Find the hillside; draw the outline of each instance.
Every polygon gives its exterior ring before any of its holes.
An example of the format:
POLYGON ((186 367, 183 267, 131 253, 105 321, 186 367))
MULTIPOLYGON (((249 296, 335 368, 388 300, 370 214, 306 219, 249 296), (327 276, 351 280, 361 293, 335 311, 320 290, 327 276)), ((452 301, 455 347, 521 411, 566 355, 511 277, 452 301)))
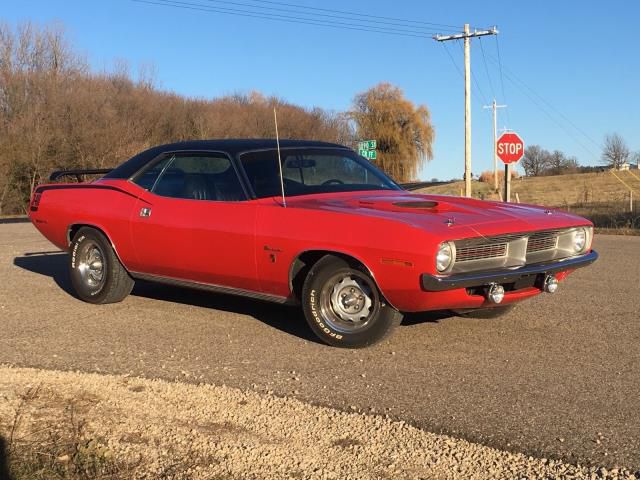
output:
MULTIPOLYGON (((597 172, 599 173, 576 174, 536 177, 521 177, 512 181, 512 198, 514 202, 517 193, 521 203, 530 203, 564 208, 589 204, 621 204, 629 201, 629 190, 611 172, 597 172)), ((421 189, 416 192, 452 195, 460 195, 464 188, 464 182, 460 181, 421 189)), ((640 201, 640 171, 615 172, 618 177, 634 190, 634 198, 640 201)), ((498 199, 489 184, 474 181, 472 188, 474 197, 485 199, 498 199)))
POLYGON ((142 150, 152 146, 176 141, 215 138, 269 138, 274 136, 273 109, 278 108, 280 138, 312 139, 346 143, 351 142, 351 130, 345 118, 338 113, 295 105, 275 97, 266 97, 257 92, 228 95, 207 99, 190 98, 161 90, 155 86, 153 78, 140 74, 134 77, 127 69, 110 72, 93 72, 83 55, 77 53, 62 31, 49 26, 41 29, 28 24, 15 30, 0 22, 0 215, 24 213, 34 186, 47 179, 51 171, 60 169, 113 167, 142 150))

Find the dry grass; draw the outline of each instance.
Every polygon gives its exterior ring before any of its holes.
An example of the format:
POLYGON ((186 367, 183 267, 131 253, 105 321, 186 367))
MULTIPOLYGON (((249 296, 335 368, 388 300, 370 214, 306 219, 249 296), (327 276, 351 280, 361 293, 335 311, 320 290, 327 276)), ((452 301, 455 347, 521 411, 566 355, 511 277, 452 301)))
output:
MULTIPOLYGON (((609 172, 577 174, 537 177, 520 177, 512 181, 512 195, 518 194, 521 202, 549 206, 560 207, 597 202, 628 202, 629 190, 609 172)), ((459 195, 464 188, 464 182, 460 181, 426 188, 418 191, 424 193, 459 195)), ((640 171, 638 172, 617 172, 618 177, 634 189, 640 201, 640 171)), ((474 196, 480 198, 494 195, 491 185, 481 182, 473 181, 474 196)))
MULTIPOLYGON (((55 479, 74 480, 107 479, 111 480, 128 478, 131 471, 130 467, 120 464, 113 458, 109 449, 97 439, 89 438, 85 435, 85 422, 82 418, 85 402, 81 399, 71 401, 59 399, 46 398, 41 395, 40 386, 31 386, 18 395, 19 401, 9 427, 6 440, 2 439, 6 449, 5 455, 8 468, 4 473, 10 480, 44 480, 55 479), (51 400, 56 406, 51 408, 51 400)), ((0 477, 4 474, 0 468, 0 477)))
MULTIPOLYGON (((634 211, 629 213, 629 189, 610 172, 606 172, 537 177, 520 177, 512 181, 512 201, 518 196, 520 202, 561 208, 591 219, 597 227, 609 229, 618 233, 640 229, 640 172, 628 172, 615 172, 618 177, 634 190, 634 211)), ((448 184, 425 188, 418 191, 422 193, 460 195, 465 185, 461 181, 448 184)), ((494 191, 490 183, 474 182, 472 188, 474 197, 487 200, 499 200, 499 194, 494 191)))
POLYGON ((632 479, 632 472, 623 468, 610 475, 600 475, 604 468, 571 465, 558 460, 541 460, 518 453, 511 453, 417 429, 404 422, 377 415, 338 411, 268 394, 209 385, 191 385, 128 377, 0 367, 0 435, 7 440, 10 472, 3 469, 2 444, 0 439, 0 479, 129 480, 208 480, 305 478, 311 480, 352 478, 369 479, 462 478, 466 479, 521 478, 591 478, 632 479))

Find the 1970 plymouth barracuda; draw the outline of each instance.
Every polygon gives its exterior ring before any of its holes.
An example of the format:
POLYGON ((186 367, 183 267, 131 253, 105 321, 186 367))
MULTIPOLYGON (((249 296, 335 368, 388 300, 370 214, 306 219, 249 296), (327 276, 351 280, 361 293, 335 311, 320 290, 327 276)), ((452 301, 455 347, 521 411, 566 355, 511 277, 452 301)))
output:
MULTIPOLYGON (((36 187, 30 204, 30 218, 39 231, 56 246, 69 252, 69 268, 73 286, 79 298, 97 305, 123 301, 138 279, 241 295, 267 301, 301 304, 310 327, 326 344, 344 347, 363 347, 381 340, 401 322, 401 312, 447 310, 491 316, 503 314, 511 305, 544 292, 553 293, 569 273, 596 260, 598 254, 591 249, 594 228, 588 220, 565 212, 534 206, 481 201, 468 198, 415 194, 403 190, 372 164, 344 146, 320 142, 280 141, 282 185, 276 140, 217 140, 184 142, 152 148, 137 155, 92 183, 53 183, 36 187)), ((56 178, 74 172, 57 172, 56 178)))

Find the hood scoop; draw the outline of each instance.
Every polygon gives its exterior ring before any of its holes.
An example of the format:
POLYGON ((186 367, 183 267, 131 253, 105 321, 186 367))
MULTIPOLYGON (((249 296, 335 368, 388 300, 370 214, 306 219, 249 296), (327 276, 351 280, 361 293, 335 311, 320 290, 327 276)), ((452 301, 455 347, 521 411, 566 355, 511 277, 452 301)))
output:
POLYGON ((439 206, 439 202, 426 200, 420 200, 418 201, 405 201, 397 202, 393 203, 394 206, 402 208, 413 209, 433 209, 439 206))
POLYGON ((447 202, 425 199, 405 198, 395 199, 390 201, 386 199, 377 199, 357 200, 356 205, 360 208, 364 208, 384 211, 419 214, 424 213, 434 213, 454 211, 460 211, 460 209, 447 202))

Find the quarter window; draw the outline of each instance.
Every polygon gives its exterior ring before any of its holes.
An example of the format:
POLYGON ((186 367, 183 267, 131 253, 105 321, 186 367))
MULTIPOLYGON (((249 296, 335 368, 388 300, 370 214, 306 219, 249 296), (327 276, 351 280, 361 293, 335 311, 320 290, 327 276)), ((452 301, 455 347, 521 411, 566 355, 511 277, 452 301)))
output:
POLYGON ((156 163, 150 168, 146 170, 133 181, 138 185, 147 190, 151 190, 153 187, 158 177, 165 167, 174 157, 165 157, 164 159, 156 163))
MULTIPOLYGON (((150 179, 155 175, 157 179, 148 188, 137 181, 138 184, 158 195, 167 197, 197 200, 224 201, 238 201, 247 199, 237 175, 229 158, 220 154, 176 154, 164 160, 149 170, 149 179, 143 180, 146 186, 150 183, 150 179)), ((141 176, 142 180, 146 173, 141 176)))

